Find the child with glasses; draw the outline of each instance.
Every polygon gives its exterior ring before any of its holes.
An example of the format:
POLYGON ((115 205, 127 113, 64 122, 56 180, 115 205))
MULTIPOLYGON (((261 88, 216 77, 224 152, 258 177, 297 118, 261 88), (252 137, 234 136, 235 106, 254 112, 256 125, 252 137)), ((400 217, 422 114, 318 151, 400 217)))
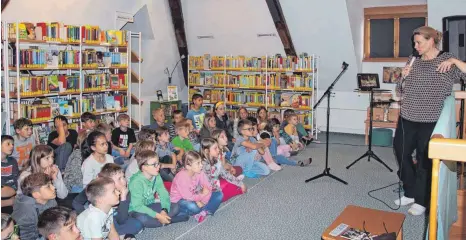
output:
POLYGON ((263 148, 265 147, 265 144, 257 142, 255 138, 253 125, 251 121, 245 119, 238 122, 238 136, 232 151, 232 155, 235 159, 234 166, 240 166, 243 170, 243 174, 247 177, 252 178, 256 178, 263 175, 267 175, 271 172, 268 166, 260 161, 262 158, 261 154, 264 154, 263 148))
POLYGON ((156 153, 150 150, 145 150, 138 154, 136 158, 140 171, 132 176, 129 183, 129 191, 131 196, 131 200, 129 210, 132 217, 138 220, 147 228, 153 228, 160 227, 167 224, 185 221, 189 220, 189 216, 179 216, 179 205, 175 203, 171 203, 169 194, 164 185, 161 176, 159 175, 160 165, 159 159, 156 153), (155 192, 159 196, 160 202, 155 202, 155 192))

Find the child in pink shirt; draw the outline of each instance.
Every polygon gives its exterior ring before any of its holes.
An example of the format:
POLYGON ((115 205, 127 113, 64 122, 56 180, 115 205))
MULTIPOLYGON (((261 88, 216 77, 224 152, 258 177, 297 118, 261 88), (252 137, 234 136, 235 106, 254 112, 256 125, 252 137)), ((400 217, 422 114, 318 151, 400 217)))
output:
POLYGON ((179 172, 178 172, 173 180, 170 193, 171 202, 176 203, 180 206, 180 211, 187 213, 189 215, 193 215, 198 222, 202 222, 208 214, 213 215, 221 203, 223 196, 222 192, 212 192, 212 186, 204 172, 202 170, 202 165, 201 156, 196 151, 188 151, 183 157, 183 164, 184 168, 179 172))

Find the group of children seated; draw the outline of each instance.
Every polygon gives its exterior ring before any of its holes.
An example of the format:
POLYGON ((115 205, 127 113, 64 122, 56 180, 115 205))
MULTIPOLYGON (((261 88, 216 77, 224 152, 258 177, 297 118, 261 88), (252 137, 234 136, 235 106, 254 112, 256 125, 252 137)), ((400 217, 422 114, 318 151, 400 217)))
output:
POLYGON ((185 117, 179 109, 173 112, 173 124, 166 123, 163 109, 157 109, 152 112, 155 123, 140 130, 137 137, 134 130, 129 127, 130 121, 128 114, 120 114, 117 118, 117 128, 105 123, 95 124, 96 117, 88 112, 81 114, 82 128, 79 132, 68 128, 68 119, 62 115, 54 118, 55 131, 50 133, 47 145, 36 145, 32 133, 32 122, 24 117, 14 122, 15 136, 1 135, 2 169, 2 216, 1 239, 24 239, 132 239, 145 228, 154 228, 178 222, 188 221, 190 215, 199 222, 214 214, 222 202, 247 191, 243 178, 257 178, 282 169, 281 165, 309 165, 311 158, 301 161, 290 159, 312 141, 312 137, 298 121, 294 110, 286 110, 283 123, 275 118, 269 119, 266 108, 258 108, 257 118, 249 117, 246 108, 239 108, 239 119, 228 120, 223 102, 216 103, 211 113, 202 108, 203 96, 195 93, 192 98, 193 107, 185 117))

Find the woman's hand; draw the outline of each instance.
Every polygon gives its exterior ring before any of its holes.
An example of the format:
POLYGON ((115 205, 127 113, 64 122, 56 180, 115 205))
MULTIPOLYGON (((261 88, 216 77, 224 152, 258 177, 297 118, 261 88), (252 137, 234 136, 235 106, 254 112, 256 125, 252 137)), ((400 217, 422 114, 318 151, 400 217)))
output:
POLYGON ((449 71, 453 67, 451 66, 458 64, 455 62, 459 60, 452 58, 449 59, 443 62, 438 66, 437 71, 441 73, 445 73, 449 71))
POLYGON ((409 75, 411 68, 408 64, 407 67, 406 65, 402 71, 402 78, 405 78, 409 75))

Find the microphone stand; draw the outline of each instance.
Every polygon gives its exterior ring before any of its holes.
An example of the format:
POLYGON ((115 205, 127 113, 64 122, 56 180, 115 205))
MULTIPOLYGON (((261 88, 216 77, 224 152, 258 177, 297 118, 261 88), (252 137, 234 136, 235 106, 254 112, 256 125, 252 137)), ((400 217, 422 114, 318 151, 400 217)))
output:
POLYGON ((165 70, 165 72, 168 76, 168 85, 171 85, 172 81, 172 76, 178 64, 184 59, 185 59, 185 57, 183 54, 180 59, 177 62, 171 72, 171 74, 168 69, 167 67, 165 70))
POLYGON ((319 106, 322 101, 326 96, 327 98, 327 118, 326 135, 326 139, 325 168, 323 172, 323 173, 309 179, 305 180, 306 183, 322 177, 327 176, 336 180, 346 185, 348 184, 347 182, 335 176, 330 173, 330 169, 328 166, 329 141, 329 135, 330 113, 330 101, 333 88, 336 83, 340 78, 346 71, 349 65, 345 62, 343 62, 342 66, 342 70, 340 73, 333 82, 327 89, 322 96, 318 101, 313 107, 314 111, 318 105, 319 106))

